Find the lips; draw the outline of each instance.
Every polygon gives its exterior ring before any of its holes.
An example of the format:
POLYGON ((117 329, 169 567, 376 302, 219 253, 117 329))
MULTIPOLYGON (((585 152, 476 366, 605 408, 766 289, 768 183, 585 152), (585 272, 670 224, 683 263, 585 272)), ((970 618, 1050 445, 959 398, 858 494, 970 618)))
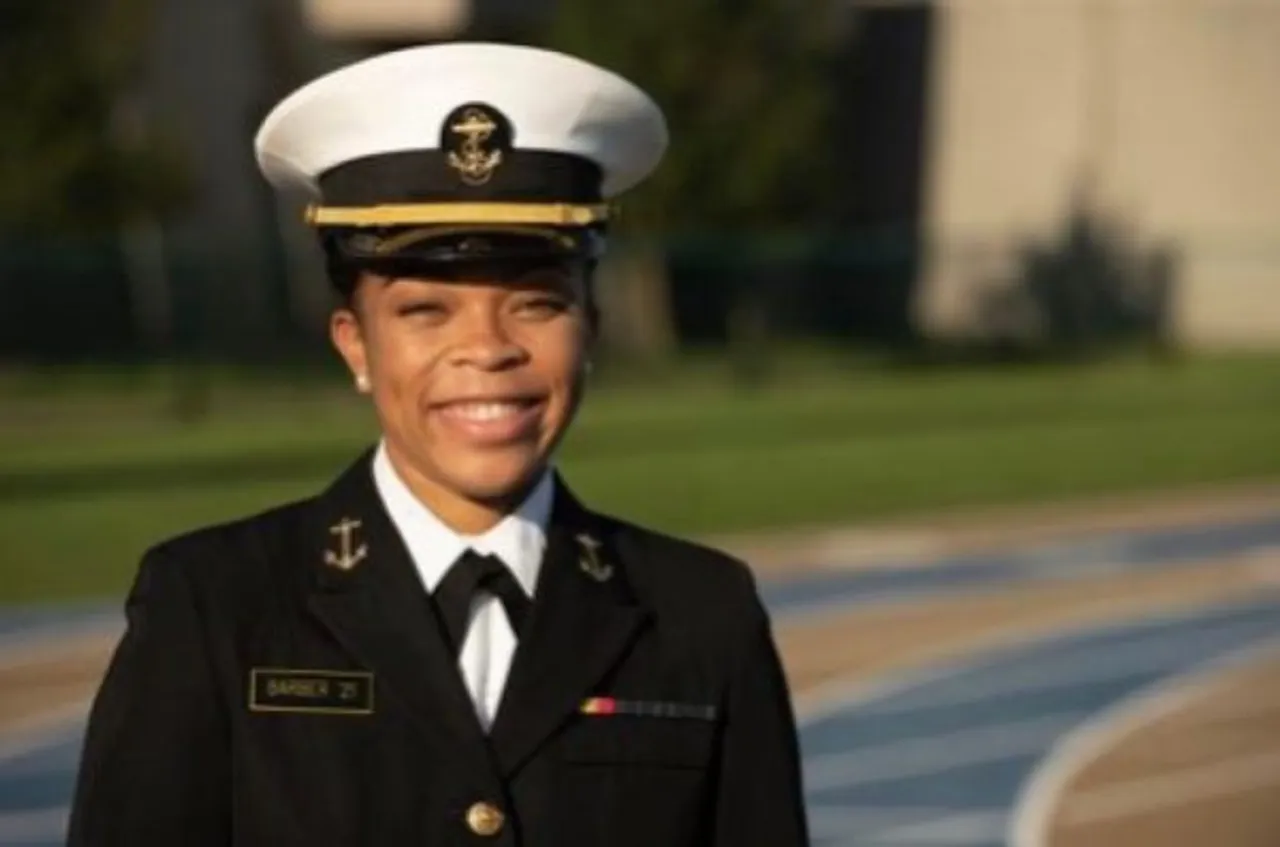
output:
POLYGON ((491 446, 526 440, 537 431, 546 402, 545 397, 523 396, 470 398, 433 405, 429 412, 441 425, 461 440, 479 446, 491 446))

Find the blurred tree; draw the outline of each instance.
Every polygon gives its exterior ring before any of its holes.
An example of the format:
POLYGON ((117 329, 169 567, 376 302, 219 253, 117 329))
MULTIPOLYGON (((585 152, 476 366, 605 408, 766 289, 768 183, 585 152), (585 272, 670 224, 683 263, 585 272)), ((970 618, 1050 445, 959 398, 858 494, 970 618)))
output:
POLYGON ((160 214, 182 202, 186 194, 184 170, 175 146, 164 141, 147 123, 130 95, 142 61, 151 13, 150 0, 59 0, 55 2, 0 0, 0 51, 5 71, 0 76, 0 230, 12 233, 115 233, 119 227, 160 214))
POLYGON ((835 3, 797 3, 792 0, 649 0, 605 3, 598 0, 555 0, 544 43, 611 68, 645 88, 665 111, 672 130, 672 145, 658 173, 625 201, 618 225, 626 251, 601 293, 618 297, 627 322, 625 344, 634 353, 662 354, 674 341, 665 274, 665 257, 656 240, 666 234, 796 228, 824 219, 837 188, 828 167, 834 101, 830 62, 841 42, 835 3))

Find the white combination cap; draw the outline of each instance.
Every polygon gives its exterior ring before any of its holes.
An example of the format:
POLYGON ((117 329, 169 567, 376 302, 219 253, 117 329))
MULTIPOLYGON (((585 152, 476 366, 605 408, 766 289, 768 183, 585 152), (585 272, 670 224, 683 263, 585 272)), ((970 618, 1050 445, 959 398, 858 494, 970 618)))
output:
POLYGON ((421 244, 433 234, 491 230, 519 234, 522 228, 572 239, 572 229, 594 227, 608 219, 610 201, 646 178, 659 164, 669 140, 663 112, 642 89, 614 73, 569 55, 533 47, 487 43, 445 43, 385 53, 329 73, 295 91, 270 111, 256 136, 255 151, 262 172, 275 187, 305 190, 314 201, 307 218, 316 227, 364 231, 364 247, 374 248, 373 230, 389 236, 378 243, 395 242, 395 250, 421 244))

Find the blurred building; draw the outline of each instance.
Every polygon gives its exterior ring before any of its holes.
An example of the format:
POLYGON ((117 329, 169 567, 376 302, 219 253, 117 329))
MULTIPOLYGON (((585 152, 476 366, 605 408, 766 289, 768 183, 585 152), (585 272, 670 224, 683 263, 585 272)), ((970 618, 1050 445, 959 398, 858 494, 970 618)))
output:
POLYGON ((1035 331, 1045 315, 1034 307, 1036 275, 1053 266, 1063 278, 1076 253, 1092 268, 1114 257, 1116 286, 1132 285, 1121 297, 1149 300, 1145 307, 1163 311, 1169 334, 1193 346, 1280 346, 1280 191, 1280 4, 1263 0, 955 0, 937 3, 932 57, 924 228, 928 249, 917 315, 936 334, 981 334, 1002 323, 1001 332, 1035 331))
POLYGON ((300 0, 304 19, 310 30, 318 36, 340 43, 361 44, 373 48, 469 37, 492 39, 515 38, 544 11, 551 0, 300 0))

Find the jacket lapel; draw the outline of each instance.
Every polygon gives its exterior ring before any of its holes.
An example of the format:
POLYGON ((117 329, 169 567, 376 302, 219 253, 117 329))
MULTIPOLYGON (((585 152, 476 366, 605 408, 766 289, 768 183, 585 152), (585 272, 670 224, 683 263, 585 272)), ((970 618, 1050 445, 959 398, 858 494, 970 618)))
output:
POLYGON ((385 684, 383 690, 401 701, 430 743, 481 750, 484 746, 483 734, 456 663, 441 634, 436 615, 405 546, 385 510, 373 483, 369 452, 357 462, 319 499, 318 524, 309 530, 315 537, 316 578, 308 602, 309 609, 345 648, 385 684))
POLYGON ((626 584, 625 576, 597 520, 581 507, 561 482, 557 480, 557 497, 530 621, 515 654, 503 698, 490 733, 491 746, 504 776, 512 775, 576 710, 584 697, 623 656, 649 615, 636 603, 626 584))

